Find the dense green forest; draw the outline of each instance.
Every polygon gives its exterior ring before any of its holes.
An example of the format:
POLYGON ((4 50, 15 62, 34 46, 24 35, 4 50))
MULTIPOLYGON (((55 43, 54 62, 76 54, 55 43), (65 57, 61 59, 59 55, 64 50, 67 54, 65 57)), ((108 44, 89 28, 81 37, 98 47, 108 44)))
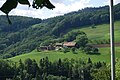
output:
MULTIPOLYGON (((86 59, 78 59, 78 60, 71 58, 73 59, 67 59, 69 58, 62 59, 64 60, 59 59, 53 62, 49 61, 49 59, 47 56, 46 58, 40 59, 38 64, 35 60, 31 60, 30 58, 26 59, 24 62, 21 60, 18 61, 20 62, 14 62, 7 60, 8 61, 2 60, 0 60, 0 80, 32 80, 109 80, 111 79, 110 74, 110 65, 105 63, 106 62, 99 62, 93 63, 91 59, 90 58, 86 59)), ((119 80, 120 78, 120 60, 118 59, 116 63, 116 80, 119 80)))
MULTIPOLYGON (((66 32, 68 32, 75 28, 81 28, 84 26, 86 26, 93 25, 93 29, 95 25, 106 23, 109 23, 109 7, 107 6, 103 6, 105 7, 91 8, 87 8, 77 11, 66 14, 62 16, 58 16, 56 17, 43 20, 39 19, 25 17, 17 16, 10 16, 12 23, 10 26, 8 23, 6 17, 1 15, 0 18, 0 45, 0 54, 1 58, 7 58, 15 56, 20 54, 29 52, 33 50, 37 47, 41 45, 49 45, 49 43, 52 43, 65 41, 69 41, 68 38, 71 38, 65 35, 71 34, 66 32)), ((119 20, 120 18, 120 4, 118 4, 114 6, 115 16, 115 20, 119 20)), ((76 39, 74 39, 70 40, 71 41, 76 39)))
MULTIPOLYGON (((73 59, 70 60, 66 58, 67 59, 62 60, 60 59, 56 61, 53 62, 49 61, 48 57, 41 59, 40 60, 37 64, 35 60, 27 59, 26 59, 23 63, 21 59, 18 63, 15 63, 10 61, 6 61, 0 60, 0 79, 3 80, 9 79, 10 80, 110 80, 110 67, 109 67, 105 64, 107 63, 101 62, 92 63, 92 60, 90 58, 87 60, 81 59, 77 60, 73 59)), ((119 79, 120 79, 120 78, 116 78, 119 79)))

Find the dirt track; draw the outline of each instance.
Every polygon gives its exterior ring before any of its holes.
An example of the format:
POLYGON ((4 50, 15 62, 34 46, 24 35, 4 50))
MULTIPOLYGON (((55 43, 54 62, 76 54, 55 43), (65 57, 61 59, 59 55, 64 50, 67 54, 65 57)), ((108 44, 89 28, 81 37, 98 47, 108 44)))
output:
MULTIPOLYGON (((98 48, 106 47, 110 47, 110 44, 94 44, 96 45, 92 45, 98 48)), ((120 46, 120 43, 115 43, 115 46, 118 47, 120 46)))

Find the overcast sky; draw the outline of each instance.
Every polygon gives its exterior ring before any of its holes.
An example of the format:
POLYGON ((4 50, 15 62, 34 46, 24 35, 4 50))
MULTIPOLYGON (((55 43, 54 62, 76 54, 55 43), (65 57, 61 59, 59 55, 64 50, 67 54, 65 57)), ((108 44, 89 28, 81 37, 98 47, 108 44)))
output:
MULTIPOLYGON (((79 10, 80 9, 82 9, 86 7, 97 7, 107 5, 109 5, 109 1, 111 0, 50 0, 56 7, 55 9, 51 10, 50 10, 46 8, 45 7, 41 9, 37 9, 37 10, 32 8, 32 7, 29 8, 28 6, 19 4, 16 9, 12 10, 10 13, 10 15, 16 15, 27 16, 37 18, 41 18, 43 19, 52 17, 65 14, 66 13, 79 10)), ((2 4, 7 0, 0 0, 0 6, 1 8, 2 4)), ((114 4, 116 4, 120 3, 120 0, 114 0, 114 4)), ((4 13, 3 14, 0 10, 0 15, 3 15, 4 13)), ((31 0, 30 0, 28 1, 33 1, 31 0)))

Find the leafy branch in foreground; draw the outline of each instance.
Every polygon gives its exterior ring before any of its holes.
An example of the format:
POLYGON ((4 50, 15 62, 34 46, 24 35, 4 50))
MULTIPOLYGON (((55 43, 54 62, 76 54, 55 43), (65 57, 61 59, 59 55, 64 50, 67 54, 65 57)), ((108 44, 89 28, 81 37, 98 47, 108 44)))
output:
MULTIPOLYGON (((7 16, 7 18, 10 25, 11 23, 11 22, 8 15, 10 11, 16 8, 18 4, 19 3, 23 5, 29 5, 29 8, 31 6, 29 1, 27 0, 6 0, 6 2, 4 3, 0 9, 0 10, 6 14, 7 16)), ((48 0, 33 0, 33 2, 32 7, 37 9, 41 8, 46 7, 49 9, 52 9, 56 7, 48 0)))

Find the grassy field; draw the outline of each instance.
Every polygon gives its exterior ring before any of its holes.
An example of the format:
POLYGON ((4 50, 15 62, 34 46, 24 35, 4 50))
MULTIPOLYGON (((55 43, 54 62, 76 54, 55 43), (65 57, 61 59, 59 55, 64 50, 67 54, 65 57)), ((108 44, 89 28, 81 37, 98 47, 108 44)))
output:
MULTIPOLYGON (((79 58, 86 59, 91 58, 94 62, 103 61, 109 63, 110 63, 110 48, 106 47, 108 48, 101 48, 99 49, 101 54, 99 55, 88 55, 84 53, 82 53, 82 52, 78 50, 77 53, 79 54, 74 54, 71 52, 66 53, 55 51, 46 51, 38 52, 35 50, 30 53, 21 55, 11 58, 8 59, 16 62, 18 62, 21 58, 23 61, 28 58, 35 59, 38 63, 41 58, 45 58, 47 55, 49 57, 50 61, 54 61, 59 59, 60 57, 62 59, 67 58, 72 59, 70 58, 79 59, 79 58)), ((116 47, 116 58, 120 58, 120 47, 116 47)))
MULTIPOLYGON (((109 39, 109 24, 101 24, 103 25, 98 25, 94 26, 97 28, 85 27, 81 29, 80 30, 85 32, 87 35, 89 39, 94 40, 98 40, 107 39, 105 40, 109 39)), ((116 21, 115 24, 115 40, 116 42, 120 42, 120 21, 116 21)))

